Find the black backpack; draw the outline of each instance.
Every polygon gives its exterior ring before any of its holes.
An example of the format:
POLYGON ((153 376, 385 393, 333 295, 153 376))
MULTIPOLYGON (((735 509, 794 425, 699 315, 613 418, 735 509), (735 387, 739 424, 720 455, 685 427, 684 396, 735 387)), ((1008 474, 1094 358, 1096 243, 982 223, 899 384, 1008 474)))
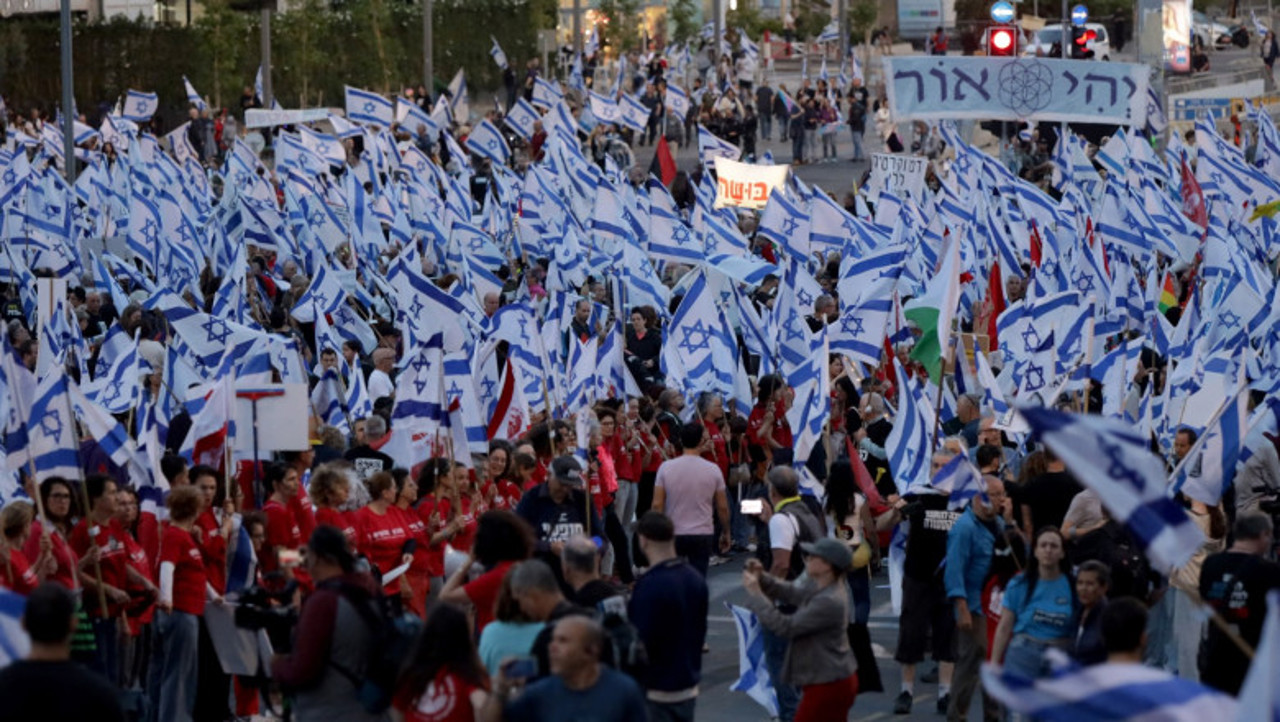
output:
POLYGON ((610 642, 605 652, 606 662, 612 667, 639 681, 646 679, 649 663, 646 648, 638 630, 628 619, 625 598, 620 595, 604 599, 597 604, 596 616, 610 642))
POLYGON ((408 658, 422 627, 422 622, 416 617, 403 611, 397 601, 379 592, 374 594, 354 585, 342 584, 336 589, 354 608, 372 632, 372 653, 362 677, 330 660, 330 665, 355 685, 357 697, 366 711, 374 714, 384 712, 390 707, 404 660, 408 658))

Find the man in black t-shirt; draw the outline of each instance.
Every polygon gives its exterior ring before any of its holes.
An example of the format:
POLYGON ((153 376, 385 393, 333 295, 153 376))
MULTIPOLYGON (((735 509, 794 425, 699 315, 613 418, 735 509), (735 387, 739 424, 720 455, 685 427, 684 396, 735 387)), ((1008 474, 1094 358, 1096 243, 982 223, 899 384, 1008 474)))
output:
POLYGON ((1032 479, 1021 489, 1016 491, 1013 500, 1020 509, 1017 519, 1027 538, 1033 538, 1036 530, 1049 526, 1060 527, 1072 500, 1084 489, 1066 469, 1064 464, 1049 448, 1045 447, 1046 472, 1032 479))
MULTIPOLYGON (((1246 513, 1237 519, 1234 528, 1234 544, 1229 550, 1208 556, 1202 566, 1198 593, 1228 624, 1233 626, 1243 640, 1254 648, 1258 646, 1267 610, 1266 597, 1268 590, 1280 588, 1280 565, 1264 558, 1273 543, 1273 530, 1270 518, 1259 513, 1246 513)), ((1206 654, 1202 656, 1201 682, 1233 695, 1238 694, 1251 662, 1217 625, 1209 625, 1206 654)))
POLYGON ((2 718, 8 722, 60 722, 64 720, 97 720, 105 722, 124 722, 125 716, 115 688, 104 678, 71 661, 71 638, 75 628, 75 602, 70 592, 56 582, 46 582, 35 589, 27 599, 22 622, 31 640, 31 650, 26 659, 14 663, 0 671, 0 698, 3 702, 2 718))
MULTIPOLYGON (((915 666, 923 660, 927 641, 931 640, 932 658, 939 663, 939 689, 937 706, 939 713, 946 713, 954 658, 952 640, 954 633, 954 619, 952 607, 947 597, 943 573, 949 531, 959 517, 958 512, 948 510, 949 496, 944 493, 923 493, 903 497, 908 503, 902 510, 903 517, 910 525, 907 537, 898 641, 894 659, 902 665, 902 690, 895 701, 895 714, 910 713, 914 694, 915 666)), ((951 453, 934 454, 933 465, 934 472, 951 460, 951 453)))

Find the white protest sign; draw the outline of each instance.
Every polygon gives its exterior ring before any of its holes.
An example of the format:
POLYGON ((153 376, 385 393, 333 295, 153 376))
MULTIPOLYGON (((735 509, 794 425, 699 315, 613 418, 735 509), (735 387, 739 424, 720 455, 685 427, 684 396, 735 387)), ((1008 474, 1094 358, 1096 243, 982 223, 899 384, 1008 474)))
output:
POLYGON ((873 203, 877 201, 881 193, 888 192, 900 198, 912 197, 917 200, 922 198, 925 177, 928 161, 926 157, 895 154, 873 153, 871 160, 871 174, 868 182, 867 197, 873 203))
POLYGON ((252 458, 254 451, 254 404, 256 408, 258 458, 268 458, 271 451, 299 451, 311 448, 306 420, 310 414, 307 384, 248 384, 236 387, 237 397, 235 403, 235 450, 246 458, 252 458), (252 396, 260 396, 255 402, 252 396))
POLYGON ((300 124, 319 121, 327 119, 334 109, 322 108, 315 108, 311 109, 285 109, 279 110, 257 109, 249 109, 245 111, 245 125, 249 128, 256 128, 300 124))
POLYGON ((727 206, 745 207, 759 210, 764 208, 771 192, 785 184, 789 165, 757 165, 740 162, 719 156, 714 160, 717 176, 717 191, 714 207, 718 209, 727 206))

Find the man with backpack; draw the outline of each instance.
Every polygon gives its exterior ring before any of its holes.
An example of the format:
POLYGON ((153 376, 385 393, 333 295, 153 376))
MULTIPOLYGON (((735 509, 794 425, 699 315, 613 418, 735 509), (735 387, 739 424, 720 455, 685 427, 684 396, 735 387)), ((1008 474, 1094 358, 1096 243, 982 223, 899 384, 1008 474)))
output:
MULTIPOLYGON (((800 544, 814 541, 827 536, 822 514, 814 514, 799 493, 799 477, 789 465, 777 465, 765 475, 769 490, 769 504, 764 505, 762 521, 767 522, 770 556, 764 563, 772 576, 788 581, 797 579, 806 567, 800 544)), ((778 696, 780 722, 791 722, 799 705, 799 689, 779 681, 789 640, 762 629, 766 665, 778 696)))
POLYGON ((395 671, 391 672, 391 679, 380 680, 379 646, 384 643, 383 630, 369 620, 378 618, 371 608, 381 597, 379 588, 367 573, 356 571, 356 561, 342 532, 334 527, 320 526, 313 533, 307 547, 306 566, 316 588, 304 601, 295 634, 295 647, 291 654, 276 657, 272 664, 272 676, 293 699, 294 718, 299 722, 336 720, 383 720, 389 702, 395 671), (385 705, 368 699, 369 686, 386 683, 385 705))
POLYGON ((628 614, 639 633, 648 657, 648 669, 638 679, 645 689, 650 720, 665 722, 693 722, 701 676, 702 648, 706 638, 709 593, 705 578, 675 552, 675 526, 668 517, 658 511, 649 511, 638 522, 637 533, 641 548, 650 562, 649 570, 637 580, 628 609, 628 614))

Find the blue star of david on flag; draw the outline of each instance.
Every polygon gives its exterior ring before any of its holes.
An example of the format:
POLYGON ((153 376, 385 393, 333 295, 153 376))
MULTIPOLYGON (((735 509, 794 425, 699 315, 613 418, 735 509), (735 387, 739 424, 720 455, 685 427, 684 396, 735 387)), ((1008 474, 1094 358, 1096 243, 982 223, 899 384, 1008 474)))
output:
POLYGON ((1232 329, 1239 327, 1242 319, 1236 314, 1229 310, 1228 310, 1221 314, 1220 319, 1221 323, 1227 328, 1232 329))
POLYGON ((1021 335, 1027 352, 1033 351, 1041 345, 1042 341, 1034 327, 1028 324, 1021 335))
POLYGON ((856 336, 860 336, 865 333, 862 318, 852 315, 847 315, 841 320, 842 330, 846 333, 856 336))
POLYGON ((1027 380, 1025 386, 1026 390, 1031 391, 1035 391, 1043 388, 1045 384, 1044 377, 1044 368, 1032 364, 1028 366, 1025 375, 1027 380))
POLYGON ((39 425, 42 432, 45 436, 55 438, 60 438, 63 430, 63 427, 59 411, 55 409, 49 409, 40 419, 39 425))
POLYGON ((201 326, 207 333, 209 343, 221 344, 225 344, 232 331, 226 322, 219 318, 210 316, 208 320, 201 326))
POLYGON ((684 335, 683 340, 677 345, 691 354, 701 350, 708 350, 710 347, 711 331, 706 328, 701 319, 698 319, 694 324, 680 329, 684 335))
POLYGON ((485 377, 481 382, 482 394, 486 397, 492 397, 497 384, 493 379, 485 377))

